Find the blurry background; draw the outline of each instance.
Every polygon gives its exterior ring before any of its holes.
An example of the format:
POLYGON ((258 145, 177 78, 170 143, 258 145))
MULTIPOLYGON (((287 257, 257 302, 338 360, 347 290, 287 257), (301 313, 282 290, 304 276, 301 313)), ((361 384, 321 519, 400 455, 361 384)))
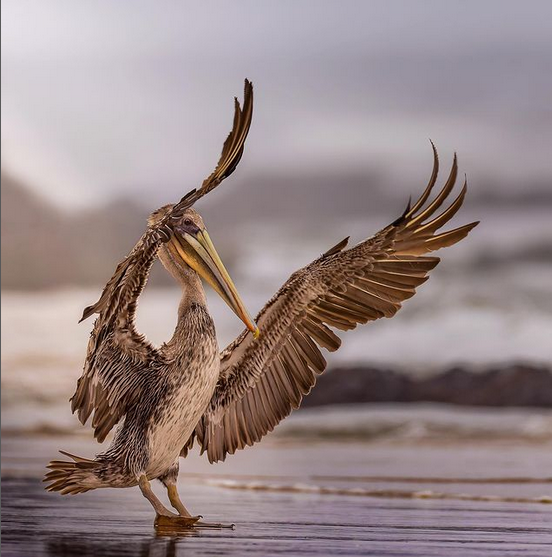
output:
MULTIPOLYGON (((308 403, 425 401, 496 405, 551 406, 552 318, 552 105, 552 3, 499 1, 259 2, 98 1, 94 2, 8 0, 2 3, 2 412, 5 433, 73 433, 81 430, 66 404, 81 369, 91 322, 77 325, 83 307, 95 301, 118 262, 141 236, 148 213, 159 206, 177 200, 211 173, 231 124, 234 94, 241 98, 245 76, 255 85, 254 119, 244 156, 236 173, 198 207, 251 312, 256 313, 288 276, 348 234, 360 241, 396 218, 425 185, 433 166, 429 138, 439 147, 444 181, 455 150, 471 187, 457 224, 480 218, 481 224, 462 244, 442 253, 443 261, 430 280, 393 320, 374 323, 349 334, 308 403)), ((158 343, 171 337, 179 294, 163 271, 157 268, 139 307, 139 328, 158 343)), ((242 325, 215 296, 209 296, 222 347, 239 333, 242 325)), ((529 424, 523 434, 551 434, 551 419, 529 424)), ((420 436, 436 417, 420 417, 426 428, 408 430, 420 436)), ((397 419, 400 425, 414 419, 410 410, 397 419)))

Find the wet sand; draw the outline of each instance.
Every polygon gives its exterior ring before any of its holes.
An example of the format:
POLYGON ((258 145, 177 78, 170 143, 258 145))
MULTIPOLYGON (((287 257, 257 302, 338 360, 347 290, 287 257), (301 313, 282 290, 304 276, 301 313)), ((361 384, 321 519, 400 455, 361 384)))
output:
POLYGON ((523 555, 549 557, 552 553, 552 483, 551 446, 543 443, 502 442, 460 443, 406 441, 359 443, 310 442, 270 438, 258 446, 229 458, 223 465, 210 466, 196 454, 181 463, 180 492, 189 510, 205 515, 205 520, 236 523, 235 530, 207 530, 164 533, 154 531, 152 510, 137 489, 101 490, 74 497, 63 497, 45 492, 40 479, 45 461, 60 447, 90 456, 95 447, 86 438, 34 438, 9 437, 2 440, 2 555, 10 557, 61 556, 131 556, 259 555, 307 555, 442 556, 451 557, 523 555))
POLYGON ((201 509, 210 520, 232 520, 237 524, 235 530, 207 530, 169 535, 156 534, 153 529, 151 512, 136 490, 108 491, 92 493, 80 498, 59 498, 44 492, 38 480, 11 480, 3 482, 2 504, 2 554, 6 557, 67 556, 146 556, 150 557, 204 555, 384 555, 455 556, 524 555, 549 557, 552 551, 552 514, 550 507, 527 504, 383 499, 366 499, 336 496, 245 491, 239 493, 209 486, 190 486, 185 493, 190 506, 201 509))

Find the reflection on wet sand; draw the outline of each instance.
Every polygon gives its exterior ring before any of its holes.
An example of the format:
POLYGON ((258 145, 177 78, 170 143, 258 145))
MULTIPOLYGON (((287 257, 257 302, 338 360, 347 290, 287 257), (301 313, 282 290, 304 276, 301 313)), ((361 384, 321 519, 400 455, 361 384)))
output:
POLYGON ((95 536, 86 537, 80 536, 77 539, 73 536, 65 535, 53 536, 46 540, 47 555, 54 557, 73 557, 77 555, 84 557, 132 556, 141 557, 175 557, 177 553, 177 546, 179 539, 197 536, 198 534, 192 530, 169 534, 161 534, 153 535, 146 539, 129 540, 125 539, 118 540, 95 536))

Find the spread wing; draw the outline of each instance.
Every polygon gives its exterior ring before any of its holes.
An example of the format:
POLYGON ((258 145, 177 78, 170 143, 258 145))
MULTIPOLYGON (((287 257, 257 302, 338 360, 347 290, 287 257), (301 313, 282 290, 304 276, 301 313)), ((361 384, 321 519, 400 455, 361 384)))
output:
POLYGON ((385 317, 392 317, 400 308, 403 301, 413 296, 417 287, 427 280, 428 274, 440 261, 429 252, 454 244, 466 236, 477 222, 444 232, 437 232, 458 212, 466 193, 466 184, 451 204, 440 213, 440 208, 451 193, 457 177, 457 162, 455 157, 450 175, 442 190, 428 203, 438 173, 438 158, 434 147, 434 169, 429 183, 419 200, 398 219, 371 238, 345 250, 347 239, 332 248, 308 266, 294 273, 262 310, 256 320, 261 332, 257 341, 245 330, 221 355, 221 376, 210 405, 183 451, 184 456, 196 437, 211 462, 225 459, 226 455, 258 441, 301 403, 302 398, 309 392, 327 365, 320 348, 336 351, 341 342, 332 329, 351 330, 359 324, 385 317))
POLYGON ((216 168, 199 189, 191 191, 173 206, 166 206, 152 215, 153 221, 129 255, 119 264, 97 303, 85 309, 81 321, 95 313, 99 314, 90 337, 83 373, 78 382, 76 391, 71 400, 72 411, 78 413, 79 419, 84 425, 94 411, 92 423, 95 437, 101 442, 139 396, 145 381, 163 362, 163 355, 135 329, 135 317, 138 298, 144 288, 161 243, 169 240, 172 234, 172 225, 182 217, 183 212, 204 195, 216 187, 233 172, 240 161, 251 122, 253 105, 253 88, 251 82, 245 80, 244 104, 242 109, 236 98, 232 131, 224 143, 222 153, 216 168))

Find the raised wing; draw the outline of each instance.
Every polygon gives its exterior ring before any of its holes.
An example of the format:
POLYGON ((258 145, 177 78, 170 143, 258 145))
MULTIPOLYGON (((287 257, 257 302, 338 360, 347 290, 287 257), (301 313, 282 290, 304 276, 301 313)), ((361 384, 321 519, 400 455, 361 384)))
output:
POLYGON ((131 252, 118 266, 113 276, 107 284, 98 302, 84 310, 81 321, 95 313, 99 314, 90 337, 83 373, 78 382, 76 391, 71 400, 72 411, 78 413, 79 419, 84 425, 94 411, 92 423, 95 437, 101 442, 139 396, 145 379, 163 363, 163 355, 135 330, 135 316, 138 297, 146 284, 149 272, 162 242, 168 241, 171 237, 173 224, 181 219, 183 212, 190 207, 199 199, 218 185, 234 171, 242 156, 245 142, 251 123, 253 104, 253 87, 246 79, 243 110, 236 98, 233 128, 223 146, 222 154, 215 170, 203 183, 199 189, 191 191, 175 205, 163 207, 153 215, 149 227, 131 252))
MULTIPOLYGON (((261 332, 257 341, 245 330, 221 355, 221 376, 210 405, 196 429, 194 434, 211 462, 225 459, 226 455, 258 441, 295 408, 314 385, 316 378, 327 366, 320 348, 335 352, 342 342, 331 329, 350 330, 363 323, 384 317, 392 317, 400 308, 402 302, 415 294, 416 287, 426 281, 429 273, 439 262, 438 258, 425 255, 430 252, 454 244, 466 236, 476 222, 445 232, 436 232, 453 217, 462 204, 466 193, 466 183, 452 204, 438 214, 439 209, 451 193, 457 177, 457 162, 455 157, 450 175, 444 187, 431 202, 427 203, 436 181, 438 170, 438 154, 434 149, 434 168, 429 184, 418 201, 398 219, 371 238, 346 250, 347 239, 339 243, 309 265, 293 274, 280 290, 261 311, 256 320, 261 332)), ((184 455, 194 440, 193 436, 182 451, 184 455)))
POLYGON ((119 264, 113 276, 107 284, 98 302, 84 310, 81 321, 95 313, 100 314, 95 322, 89 341, 83 373, 78 381, 76 391, 71 400, 72 411, 78 413, 79 419, 84 425, 94 411, 92 425, 96 439, 101 443, 111 429, 124 415, 139 394, 144 373, 161 363, 161 355, 135 328, 135 317, 137 301, 147 281, 148 275, 162 241, 167 240, 171 234, 167 216, 161 223, 149 228, 127 257, 119 264))
POLYGON ((231 131, 224 143, 220 158, 214 171, 203 181, 202 186, 189 192, 175 207, 176 210, 183 210, 189 207, 220 184, 223 180, 231 175, 236 168, 243 154, 245 142, 251 125, 253 110, 253 84, 246 78, 244 88, 244 100, 242 109, 237 98, 234 99, 234 115, 233 126, 231 131))

